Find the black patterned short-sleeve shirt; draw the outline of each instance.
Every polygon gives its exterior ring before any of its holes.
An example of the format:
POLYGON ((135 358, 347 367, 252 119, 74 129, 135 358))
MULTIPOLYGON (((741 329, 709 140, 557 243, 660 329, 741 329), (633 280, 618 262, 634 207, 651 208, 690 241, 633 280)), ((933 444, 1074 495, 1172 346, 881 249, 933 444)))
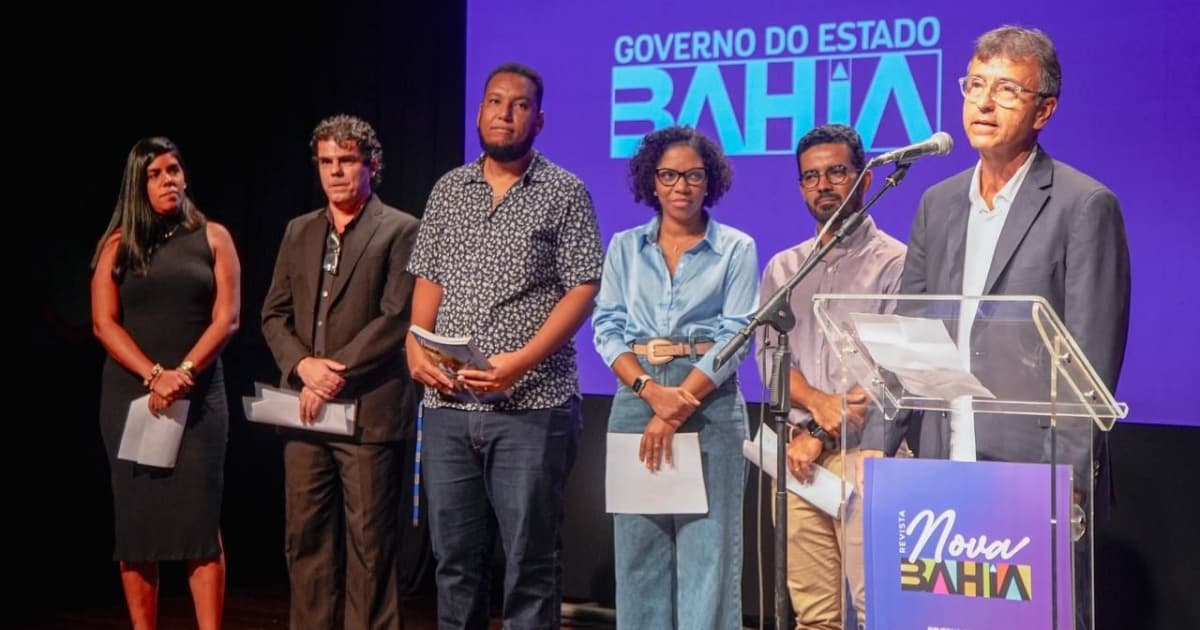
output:
MULTIPOLYGON (((493 210, 493 191, 483 176, 483 157, 450 171, 439 180, 431 192, 408 271, 443 287, 443 294, 434 332, 449 336, 472 336, 484 356, 516 351, 529 342, 567 291, 586 282, 598 282, 602 274, 603 254, 593 202, 582 181, 536 152, 526 172, 493 210)), ((466 403, 444 397, 429 387, 426 392, 426 405, 479 411, 537 409, 558 406, 579 393, 575 345, 569 341, 524 375, 515 385, 511 399, 495 404, 466 403)))

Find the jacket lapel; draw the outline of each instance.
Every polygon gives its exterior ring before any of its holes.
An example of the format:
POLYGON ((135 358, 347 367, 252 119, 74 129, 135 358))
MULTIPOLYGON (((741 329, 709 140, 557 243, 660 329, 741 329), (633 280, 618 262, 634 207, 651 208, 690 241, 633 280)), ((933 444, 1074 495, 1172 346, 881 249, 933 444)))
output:
POLYGON ((365 205, 358 223, 354 228, 354 237, 343 244, 342 257, 337 275, 333 278, 330 300, 331 304, 339 299, 369 243, 373 237, 378 227, 382 213, 382 203, 377 196, 373 195, 365 205))
POLYGON ((1038 146, 1038 153, 1010 209, 1001 232, 988 273, 983 294, 991 294, 1001 274, 1006 268, 1049 198, 1053 179, 1053 163, 1050 156, 1038 146))
MULTIPOLYGON (((970 201, 965 187, 962 195, 953 200, 954 207, 950 211, 947 222, 947 244, 948 260, 952 262, 946 266, 948 273, 947 285, 943 287, 936 287, 933 292, 947 294, 957 294, 962 292, 963 273, 968 220, 970 211, 970 201)), ((966 175, 968 188, 970 185, 972 172, 968 171, 966 175)))
POLYGON ((299 236, 299 257, 300 281, 304 291, 303 295, 309 296, 309 304, 298 305, 298 308, 305 308, 311 313, 316 303, 322 269, 320 263, 323 257, 324 245, 327 236, 328 224, 322 216, 325 210, 321 209, 311 215, 309 219, 304 225, 299 236), (315 267, 310 261, 318 261, 315 267))

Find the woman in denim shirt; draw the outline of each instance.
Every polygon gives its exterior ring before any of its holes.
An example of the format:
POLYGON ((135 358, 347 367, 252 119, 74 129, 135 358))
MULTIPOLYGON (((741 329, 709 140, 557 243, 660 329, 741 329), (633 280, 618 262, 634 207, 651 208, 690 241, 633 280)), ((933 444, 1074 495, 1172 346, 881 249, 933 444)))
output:
POLYGON ((653 208, 657 215, 644 225, 615 234, 609 247, 593 320, 595 347, 622 384, 613 402, 608 430, 615 433, 641 433, 639 461, 653 471, 671 463, 672 438, 677 431, 698 432, 708 505, 708 514, 651 515, 619 514, 614 516, 618 628, 741 628, 742 502, 746 469, 740 446, 747 434, 745 406, 735 372, 747 349, 716 370, 713 366, 717 353, 751 318, 758 303, 758 266, 754 241, 748 235, 713 220, 708 211, 731 186, 731 170, 719 146, 690 127, 670 127, 646 135, 630 163, 629 178, 635 200, 653 208))

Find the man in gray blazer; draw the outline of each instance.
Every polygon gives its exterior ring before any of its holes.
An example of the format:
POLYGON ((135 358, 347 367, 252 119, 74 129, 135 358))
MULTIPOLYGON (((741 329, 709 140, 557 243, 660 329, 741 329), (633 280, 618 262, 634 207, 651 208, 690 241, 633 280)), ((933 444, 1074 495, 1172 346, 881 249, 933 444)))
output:
POLYGON ((281 371, 283 386, 300 391, 301 421, 314 421, 327 401, 357 401, 355 432, 348 438, 301 430, 285 432, 286 551, 291 585, 290 628, 401 628, 396 563, 400 485, 404 441, 411 432, 415 395, 403 348, 410 320, 413 276, 405 270, 420 226, 415 218, 384 204, 371 190, 379 180, 383 151, 371 125, 355 117, 342 115, 323 120, 314 130, 311 146, 328 205, 295 218, 287 226, 262 314, 263 333, 281 371), (334 616, 344 606, 344 627, 334 616))
MULTIPOLYGON (((900 294, 1042 295, 1060 316, 1106 385, 1115 389, 1125 350, 1130 308, 1130 261, 1121 209, 1115 195, 1102 184, 1052 157, 1038 143, 1038 136, 1057 109, 1062 74, 1053 44, 1041 30, 1004 26, 980 36, 961 88, 964 96, 963 123, 968 141, 980 153, 977 165, 931 187, 923 197, 912 228, 900 294)), ((1012 461, 1048 461, 1049 437, 1043 418, 974 414, 975 451, 980 459, 1012 461)), ((928 413, 898 420, 892 430, 905 431, 919 456, 944 458, 951 455, 950 413, 928 413)), ((1059 430, 1059 461, 1073 463, 1077 480, 1091 479, 1091 425, 1073 421, 1059 430)), ((882 450, 882 436, 876 433, 871 443, 882 450)))

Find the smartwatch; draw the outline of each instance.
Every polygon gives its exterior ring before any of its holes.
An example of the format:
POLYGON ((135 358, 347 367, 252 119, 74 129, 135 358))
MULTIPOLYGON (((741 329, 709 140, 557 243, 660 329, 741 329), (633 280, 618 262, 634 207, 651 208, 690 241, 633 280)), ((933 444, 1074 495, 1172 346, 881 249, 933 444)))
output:
POLYGON ((811 436, 820 440, 825 441, 832 439, 830 435, 825 431, 815 419, 810 419, 806 425, 807 431, 811 436))
POLYGON ((642 374, 635 379, 631 386, 633 392, 640 397, 642 391, 647 383, 653 381, 653 377, 648 374, 642 374))

